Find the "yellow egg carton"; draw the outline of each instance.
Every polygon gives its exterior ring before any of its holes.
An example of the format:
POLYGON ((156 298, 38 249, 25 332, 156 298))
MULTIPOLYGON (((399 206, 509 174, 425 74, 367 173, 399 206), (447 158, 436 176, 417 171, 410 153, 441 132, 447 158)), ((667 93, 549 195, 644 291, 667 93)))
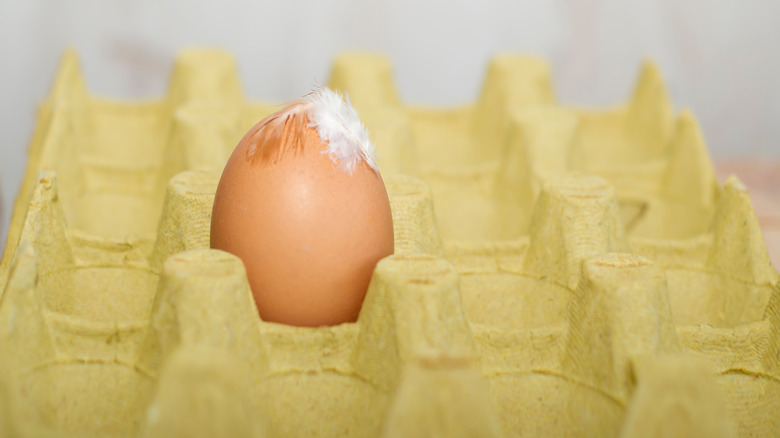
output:
POLYGON ((347 91, 373 138, 391 201, 396 253, 377 264, 358 322, 319 328, 294 327, 260 321, 240 259, 208 248, 211 206, 222 166, 243 132, 277 107, 244 100, 233 59, 223 52, 192 50, 177 57, 167 97, 150 102, 115 102, 88 94, 74 54, 66 53, 49 98, 41 105, 26 175, 15 206, 0 273, 0 436, 121 437, 218 436, 262 437, 657 436, 777 436, 780 432, 780 278, 770 262, 747 192, 735 177, 718 187, 696 121, 688 111, 675 116, 655 66, 646 63, 632 99, 624 106, 593 112, 557 104, 545 62, 533 58, 500 55, 491 62, 481 96, 474 105, 434 110, 403 105, 394 88, 390 63, 376 55, 346 54, 335 61, 330 86, 347 91))
POLYGON ((546 178, 565 172, 582 172, 602 176, 616 188, 621 218, 628 232, 636 236, 660 238, 683 238, 706 233, 719 190, 705 145, 694 116, 686 110, 676 119, 657 68, 651 62, 644 65, 632 99, 625 105, 602 111, 583 110, 559 105, 555 99, 548 67, 541 59, 508 55, 496 57, 490 65, 481 95, 475 104, 458 108, 438 109, 407 107, 401 103, 394 86, 389 62, 380 56, 341 56, 334 65, 331 85, 347 92, 379 145, 378 154, 383 168, 423 178, 431 188, 442 235, 446 239, 478 241, 511 239, 527 234, 534 203, 546 178))

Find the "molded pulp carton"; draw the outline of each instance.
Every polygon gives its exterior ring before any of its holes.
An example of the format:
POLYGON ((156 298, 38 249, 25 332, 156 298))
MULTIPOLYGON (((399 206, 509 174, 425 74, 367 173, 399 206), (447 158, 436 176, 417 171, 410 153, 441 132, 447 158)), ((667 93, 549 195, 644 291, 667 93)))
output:
POLYGON ((49 98, 41 105, 25 178, 16 203, 0 273, 0 436, 94 436, 143 437, 196 436, 276 437, 641 436, 776 436, 780 431, 780 288, 745 188, 733 177, 719 188, 694 115, 673 112, 656 67, 645 64, 633 97, 624 105, 604 110, 582 110, 557 103, 546 64, 538 59, 504 54, 491 62, 480 98, 468 107, 438 109, 407 106, 397 97, 389 63, 378 55, 346 54, 335 60, 330 85, 348 93, 373 138, 393 210, 396 252, 377 265, 358 323, 304 329, 259 320, 241 261, 234 256, 208 248, 211 204, 223 164, 245 130, 276 107, 244 100, 233 59, 220 51, 190 50, 177 57, 167 97, 147 102, 112 101, 88 94, 73 52, 66 53, 49 98))

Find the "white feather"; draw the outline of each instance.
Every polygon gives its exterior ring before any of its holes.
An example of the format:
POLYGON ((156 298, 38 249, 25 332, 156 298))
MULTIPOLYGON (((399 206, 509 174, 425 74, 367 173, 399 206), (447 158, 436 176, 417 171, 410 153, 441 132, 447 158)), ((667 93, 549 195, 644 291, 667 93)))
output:
POLYGON ((359 119, 357 113, 350 103, 349 98, 343 99, 341 95, 326 87, 320 86, 305 98, 311 105, 309 112, 309 126, 315 128, 322 142, 328 144, 328 149, 322 153, 327 153, 334 162, 339 164, 342 169, 348 173, 352 173, 359 160, 364 160, 373 170, 378 171, 373 155, 374 146, 369 139, 367 131, 359 119))

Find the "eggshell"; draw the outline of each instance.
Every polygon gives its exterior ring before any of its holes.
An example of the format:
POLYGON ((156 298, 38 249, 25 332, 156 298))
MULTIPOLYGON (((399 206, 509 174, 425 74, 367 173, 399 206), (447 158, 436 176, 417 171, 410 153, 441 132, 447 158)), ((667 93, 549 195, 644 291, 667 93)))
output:
POLYGON ((363 160, 358 160, 350 173, 327 153, 327 145, 309 124, 307 118, 299 116, 286 119, 282 134, 267 136, 261 130, 269 129, 266 119, 254 126, 240 142, 229 159, 217 188, 211 222, 211 247, 233 253, 243 260, 259 313, 263 320, 302 326, 330 325, 356 321, 376 263, 382 258, 393 253, 393 225, 388 196, 380 173, 363 160), (264 142, 282 142, 278 145, 258 144, 264 142))

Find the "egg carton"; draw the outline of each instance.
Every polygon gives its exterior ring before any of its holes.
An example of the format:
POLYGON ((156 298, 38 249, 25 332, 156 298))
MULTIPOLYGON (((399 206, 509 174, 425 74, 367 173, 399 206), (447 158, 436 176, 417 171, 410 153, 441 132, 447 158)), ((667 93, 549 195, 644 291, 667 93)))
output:
POLYGON ((545 63, 533 58, 502 56, 491 62, 482 95, 474 105, 447 109, 416 108, 402 104, 393 87, 390 63, 376 55, 347 54, 335 61, 330 84, 348 93, 375 141, 393 212, 396 253, 378 263, 358 321, 331 327, 303 328, 265 322, 258 317, 241 261, 229 254, 208 249, 211 206, 222 165, 244 131, 276 107, 244 100, 232 58, 221 51, 193 51, 181 53, 174 66, 168 97, 145 103, 112 102, 88 94, 72 51, 65 56, 50 96, 41 107, 25 179, 15 206, 0 275, 0 436, 383 436, 769 436, 780 432, 779 341, 780 289, 746 190, 734 177, 718 188, 697 123, 688 111, 675 117, 655 66, 646 63, 633 99, 625 106, 596 112, 557 105, 545 63))
POLYGON ((491 62, 480 97, 474 104, 444 109, 407 106, 400 101, 393 82, 390 63, 381 56, 344 55, 335 61, 331 84, 347 92, 379 145, 379 157, 384 169, 417 176, 425 180, 431 188, 442 235, 447 240, 478 241, 511 239, 527 234, 534 203, 546 179, 553 175, 568 172, 580 172, 602 176, 616 188, 621 217, 629 235, 658 238, 686 238, 707 232, 717 199, 719 188, 697 121, 690 111, 685 110, 676 118, 658 70, 651 61, 644 64, 633 97, 627 104, 604 110, 586 110, 557 104, 547 64, 538 58, 509 55, 498 56, 491 62))

